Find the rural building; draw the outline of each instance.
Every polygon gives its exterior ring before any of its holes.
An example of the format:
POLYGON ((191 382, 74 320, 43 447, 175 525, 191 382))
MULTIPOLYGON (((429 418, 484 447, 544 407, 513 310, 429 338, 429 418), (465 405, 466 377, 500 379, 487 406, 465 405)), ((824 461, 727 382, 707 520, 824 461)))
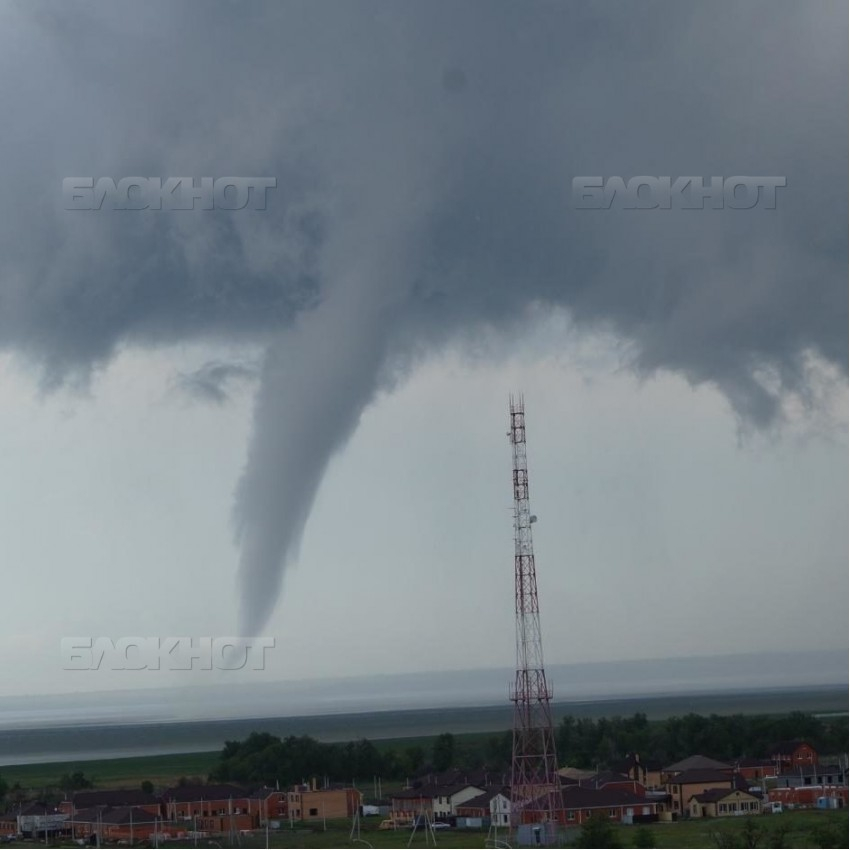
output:
POLYGON ((0 836, 9 836, 17 834, 18 830, 17 815, 18 815, 17 811, 7 811, 7 812, 0 814, 0 836))
POLYGON ((733 790, 734 784, 730 767, 728 772, 715 769, 688 769, 678 772, 667 781, 666 789, 670 799, 671 812, 683 815, 687 812, 691 797, 715 789, 733 790))
POLYGON ((761 799, 757 796, 741 789, 717 788, 690 797, 688 812, 691 818, 696 818, 706 817, 711 818, 747 814, 758 814, 761 810, 761 799))
POLYGON ((630 778, 624 774, 611 771, 602 771, 584 779, 580 780, 578 784, 583 787, 600 788, 614 788, 629 791, 640 796, 646 796, 646 788, 642 783, 630 778))
POLYGON ((826 787, 821 786, 791 787, 776 788, 768 790, 768 798, 771 803, 780 803, 786 808, 848 808, 848 789, 845 785, 826 787))
POLYGON ((846 785, 846 773, 840 765, 801 764, 795 770, 782 773, 776 779, 775 786, 789 788, 793 787, 846 785))
POLYGON ((700 755, 693 755, 668 766, 663 768, 661 772, 664 785, 672 777, 687 771, 702 770, 710 770, 723 772, 731 775, 734 769, 732 765, 727 763, 723 762, 700 755))
POLYGON ((65 830, 68 816, 52 806, 49 807, 39 803, 33 803, 20 810, 17 816, 17 832, 27 837, 40 837, 57 835, 65 830))
POLYGON ((412 821, 421 814, 433 816, 433 809, 434 791, 437 786, 428 785, 418 788, 410 789, 394 792, 390 795, 391 813, 393 820, 400 823, 408 820, 412 821))
POLYGON ((610 769, 614 772, 623 774, 648 788, 653 788, 662 785, 662 763, 658 761, 643 761, 637 753, 629 753, 624 760, 610 765, 610 769))
POLYGON ((72 815, 79 811, 101 806, 113 808, 126 807, 137 807, 158 815, 160 814, 160 802, 157 797, 137 789, 113 789, 109 790, 87 790, 74 792, 70 797, 60 803, 58 807, 60 811, 72 815))
POLYGON ((472 820, 476 819, 481 821, 480 825, 486 826, 492 824, 498 827, 508 827, 510 822, 510 788, 505 786, 487 788, 484 793, 474 797, 458 805, 456 809, 456 814, 459 819, 463 818, 472 820))
POLYGON ((248 795, 248 812, 254 819, 257 825, 264 827, 267 821, 284 820, 288 817, 287 792, 267 787, 261 787, 248 795))
POLYGON ((163 814, 167 821, 192 821, 185 827, 201 831, 224 832, 253 828, 255 824, 250 811, 251 805, 245 790, 233 785, 194 785, 178 786, 167 790, 162 796, 163 814))
POLYGON ((292 820, 313 821, 336 818, 351 818, 362 804, 362 793, 357 789, 348 787, 317 789, 314 785, 298 785, 286 793, 287 816, 292 820))
POLYGON ((434 796, 432 810, 435 817, 448 817, 457 815, 457 806, 484 793, 485 788, 464 784, 445 786, 435 786, 434 791, 434 796))
POLYGON ((98 806, 88 809, 79 809, 68 823, 75 839, 91 840, 92 836, 99 836, 100 841, 117 841, 132 842, 149 840, 155 832, 164 833, 162 821, 158 814, 152 814, 147 808, 129 807, 120 807, 116 808, 98 806))
POLYGON ((594 789, 577 785, 572 785, 561 790, 564 809, 564 823, 569 826, 579 826, 599 811, 605 812, 612 821, 629 823, 644 820, 654 820, 657 815, 657 803, 646 798, 621 789, 613 788, 594 789))
POLYGON ((775 742, 769 749, 769 756, 772 761, 777 764, 779 774, 791 772, 801 766, 818 764, 818 754, 811 745, 804 741, 797 740, 775 742))
POLYGON ((736 773, 743 777, 753 784, 757 784, 764 779, 773 778, 777 776, 777 766, 775 762, 768 759, 754 758, 742 758, 735 761, 734 766, 736 773))

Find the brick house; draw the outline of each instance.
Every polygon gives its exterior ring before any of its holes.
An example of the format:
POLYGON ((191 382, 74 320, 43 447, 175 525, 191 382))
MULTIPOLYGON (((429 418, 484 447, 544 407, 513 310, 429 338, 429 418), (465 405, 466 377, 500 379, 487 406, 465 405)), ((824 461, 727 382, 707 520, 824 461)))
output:
POLYGON ((0 836, 10 836, 18 834, 17 811, 8 811, 0 814, 0 836))
POLYGON ((834 808, 848 808, 848 789, 846 785, 842 786, 831 786, 781 787, 768 790, 768 798, 771 803, 781 803, 784 807, 795 808, 813 808, 819 806, 819 799, 835 800, 834 808))
POLYGON ((88 790, 75 792, 68 798, 60 803, 58 807, 60 811, 72 815, 79 811, 97 807, 108 807, 112 808, 129 807, 138 807, 156 815, 160 815, 160 802, 157 797, 137 789, 112 789, 110 790, 88 790))
POLYGON ((151 813, 147 808, 131 807, 109 807, 98 806, 87 809, 77 810, 68 822, 70 828, 75 839, 91 840, 92 836, 99 836, 101 841, 123 841, 132 842, 149 840, 155 832, 164 833, 163 822, 158 813, 151 813))
POLYGON ((798 740, 787 740, 775 743, 769 749, 769 757, 777 766, 779 774, 792 772, 801 766, 818 764, 818 754, 811 745, 804 741, 798 740))
POLYGON ((583 787, 598 788, 611 788, 628 791, 641 797, 646 796, 646 789, 644 785, 624 774, 611 771, 603 771, 583 779, 579 780, 578 784, 583 787))
POLYGON ((162 796, 163 815, 167 821, 184 822, 184 828, 215 832, 227 832, 234 830, 250 829, 256 826, 255 815, 251 813, 251 802, 245 790, 236 786, 224 784, 212 785, 189 785, 170 788, 162 796))
POLYGON ((362 794, 359 790, 349 787, 318 789, 311 785, 295 786, 296 787, 286 793, 287 816, 292 820, 313 821, 337 818, 351 818, 362 804, 362 794))
POLYGON ((688 808, 688 812, 691 818, 705 817, 710 818, 746 814, 758 814, 761 810, 761 801, 759 797, 741 789, 715 788, 690 797, 688 808))
POLYGON ((579 826, 600 811, 604 812, 610 820, 618 822, 635 822, 643 819, 652 820, 657 816, 657 803, 647 798, 622 789, 609 787, 597 789, 578 785, 572 785, 562 789, 562 798, 564 809, 564 824, 570 826, 579 826))
POLYGON ((288 816, 287 792, 263 786, 248 794, 249 813, 254 819, 258 826, 265 826, 267 821, 278 820, 285 820, 288 816))
POLYGON ((775 778, 777 775, 777 767, 775 762, 771 760, 762 758, 741 758, 735 761, 734 766, 736 773, 743 777, 753 784, 757 784, 764 779, 775 778))
POLYGON ((397 822, 411 821, 421 814, 425 814, 432 818, 433 812, 434 789, 439 786, 427 785, 419 788, 407 789, 390 794, 391 816, 397 822))

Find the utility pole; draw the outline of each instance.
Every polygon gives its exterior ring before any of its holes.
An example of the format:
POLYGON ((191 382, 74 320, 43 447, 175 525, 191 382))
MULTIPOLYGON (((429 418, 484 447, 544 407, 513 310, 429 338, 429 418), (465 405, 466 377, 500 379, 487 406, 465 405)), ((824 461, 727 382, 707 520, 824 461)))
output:
POLYGON ((553 824, 537 833, 537 843, 551 843, 561 819, 563 807, 550 703, 552 692, 547 680, 544 668, 535 561, 533 552, 532 525, 537 519, 530 512, 524 397, 510 398, 510 428, 508 436, 512 449, 515 555, 516 674, 510 697, 514 704, 511 786, 511 821, 514 838, 522 824, 553 824))

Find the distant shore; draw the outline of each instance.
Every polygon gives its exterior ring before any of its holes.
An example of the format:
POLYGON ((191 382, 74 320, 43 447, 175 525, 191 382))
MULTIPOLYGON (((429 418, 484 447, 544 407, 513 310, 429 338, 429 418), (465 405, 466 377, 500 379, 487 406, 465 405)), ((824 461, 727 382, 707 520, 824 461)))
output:
MULTIPOLYGON (((289 717, 273 717, 150 723, 57 725, 0 730, 0 773, 6 777, 14 773, 10 766, 41 765, 64 769, 87 762, 154 757, 174 757, 219 752, 226 740, 242 739, 254 730, 282 736, 308 735, 324 741, 408 739, 425 738, 445 732, 460 734, 499 732, 511 727, 511 705, 507 703, 500 705, 415 709, 289 717)), ((552 707, 556 721, 566 715, 595 718, 643 712, 651 721, 688 713, 711 714, 777 714, 795 711, 836 716, 848 711, 848 692, 846 686, 815 687, 659 695, 621 699, 604 699, 557 703, 552 707)))

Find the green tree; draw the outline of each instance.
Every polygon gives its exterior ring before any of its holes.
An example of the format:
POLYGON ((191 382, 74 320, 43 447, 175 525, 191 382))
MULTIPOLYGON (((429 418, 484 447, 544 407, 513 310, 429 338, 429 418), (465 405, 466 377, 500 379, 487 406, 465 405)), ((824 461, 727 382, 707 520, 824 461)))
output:
POLYGON ((582 826, 578 840, 575 846, 585 848, 619 848, 616 838, 616 830, 605 813, 601 812, 596 812, 582 826))
POLYGON ((762 836, 762 831, 750 817, 743 824, 741 832, 741 841, 740 846, 748 850, 752 850, 757 847, 762 836))
POLYGON ((0 802, 4 801, 9 790, 9 787, 6 781, 0 775, 0 802))
POLYGON ((425 761, 425 751, 421 746, 416 745, 405 748, 403 752, 401 763, 403 772, 410 775, 415 774, 423 765, 425 761))
POLYGON ((443 733, 437 737, 434 743, 432 753, 432 759, 435 770, 442 771, 449 769, 453 765, 455 753, 455 743, 454 736, 450 733, 443 733))
POLYGON ((840 826, 835 822, 819 824, 811 830, 810 836, 816 847, 823 848, 843 848, 848 846, 847 838, 848 839, 846 826, 840 826))
POLYGON ((79 790, 93 787, 94 783, 91 779, 87 778, 82 771, 76 771, 70 774, 64 774, 59 781, 59 787, 65 791, 79 790))
POLYGON ((141 782, 141 789, 143 793, 148 794, 153 794, 154 788, 153 783, 149 780, 145 780, 141 782))
POLYGON ((772 829, 766 831, 766 846, 775 850, 782 850, 788 846, 788 841, 791 828, 787 822, 780 822, 772 829))
POLYGON ((633 846, 636 848, 656 848, 656 840, 653 831, 643 825, 635 831, 633 842, 633 846))

